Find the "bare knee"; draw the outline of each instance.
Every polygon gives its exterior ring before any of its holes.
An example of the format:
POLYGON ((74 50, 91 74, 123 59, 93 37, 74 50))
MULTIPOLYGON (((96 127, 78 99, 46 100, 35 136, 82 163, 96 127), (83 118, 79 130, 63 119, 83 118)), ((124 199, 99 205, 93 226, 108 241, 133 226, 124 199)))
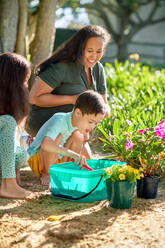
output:
POLYGON ((72 138, 75 143, 83 144, 84 142, 84 135, 79 132, 80 131, 76 131, 72 134, 72 138))

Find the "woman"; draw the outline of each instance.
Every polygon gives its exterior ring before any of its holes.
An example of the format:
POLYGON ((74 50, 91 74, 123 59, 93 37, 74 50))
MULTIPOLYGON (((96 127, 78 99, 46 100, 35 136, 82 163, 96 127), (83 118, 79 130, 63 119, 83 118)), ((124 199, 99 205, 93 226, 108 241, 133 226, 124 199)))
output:
POLYGON ((34 137, 42 125, 54 114, 58 112, 68 112, 72 111, 76 100, 79 95, 86 90, 93 89, 101 94, 107 106, 107 116, 109 113, 109 107, 107 103, 105 78, 103 66, 99 62, 103 55, 106 47, 110 39, 109 33, 103 28, 99 26, 89 25, 80 30, 72 37, 58 48, 52 55, 52 56, 37 66, 36 73, 38 76, 30 92, 30 102, 32 105, 31 112, 26 127, 27 132, 34 137))
POLYGON ((31 67, 29 62, 25 58, 20 55, 13 53, 4 53, 0 55, 0 173, 2 178, 0 188, 0 197, 13 198, 24 198, 30 194, 30 192, 22 188, 23 185, 20 180, 20 167, 25 163, 27 158, 27 154, 25 150, 20 147, 16 147, 16 140, 15 142, 16 130, 17 125, 27 116, 29 111, 28 96, 27 82, 30 76, 31 71, 31 67))

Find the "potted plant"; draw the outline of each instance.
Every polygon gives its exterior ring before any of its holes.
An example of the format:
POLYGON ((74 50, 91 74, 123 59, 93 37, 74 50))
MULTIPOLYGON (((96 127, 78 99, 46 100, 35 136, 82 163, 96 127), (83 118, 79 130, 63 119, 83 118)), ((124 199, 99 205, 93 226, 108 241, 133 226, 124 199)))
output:
MULTIPOLYGON (((137 193, 138 197, 154 199, 157 195, 157 191, 158 183, 160 179, 161 172, 165 170, 165 119, 159 122, 155 127, 151 128, 144 127, 143 129, 138 128, 141 125, 132 125, 132 123, 128 124, 127 132, 125 131, 121 133, 116 127, 113 127, 113 131, 115 130, 115 132, 110 132, 107 133, 101 124, 98 127, 99 131, 103 134, 104 138, 99 138, 103 143, 103 149, 107 152, 111 152, 111 155, 106 158, 116 158, 120 161, 123 161, 136 168, 142 168, 144 173, 144 178, 137 181, 137 193)), ((120 128, 118 124, 118 129, 120 128)))
POLYGON ((162 170, 164 171, 165 165, 165 120, 164 120, 160 122, 153 128, 148 128, 139 130, 139 135, 141 135, 141 139, 144 144, 145 142, 145 151, 142 152, 138 154, 139 163, 143 169, 145 177, 142 179, 137 181, 137 196, 141 198, 149 199, 153 199, 156 198, 157 194, 158 184, 160 180, 161 169, 162 170))
POLYGON ((129 208, 131 207, 133 198, 134 190, 136 179, 140 179, 143 176, 142 169, 143 168, 137 169, 132 168, 130 165, 124 164, 117 164, 119 163, 115 164, 110 167, 106 168, 104 174, 103 174, 106 180, 107 193, 109 201, 111 202, 111 207, 116 208, 122 209, 129 208))

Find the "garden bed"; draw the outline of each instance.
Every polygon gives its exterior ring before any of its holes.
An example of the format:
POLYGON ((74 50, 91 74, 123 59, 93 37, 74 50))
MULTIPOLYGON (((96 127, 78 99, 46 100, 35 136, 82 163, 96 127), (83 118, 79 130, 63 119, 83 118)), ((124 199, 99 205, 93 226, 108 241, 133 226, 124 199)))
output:
POLYGON ((123 210, 118 210, 110 208, 107 200, 99 202, 87 203, 77 203, 50 198, 50 192, 46 190, 46 187, 40 185, 38 180, 26 166, 21 172, 22 176, 25 181, 32 181, 35 185, 29 189, 36 192, 31 200, 10 200, 0 198, 0 248, 6 248, 10 247, 15 248, 22 248, 26 247, 31 248, 51 248, 55 247, 62 248, 73 247, 77 248, 96 247, 102 248, 115 247, 131 248, 133 247, 144 248, 164 247, 165 233, 165 181, 160 182, 158 196, 156 200, 148 200, 140 199, 135 196, 131 209, 123 210), (58 216, 59 220, 49 222, 48 217, 52 215, 58 216))

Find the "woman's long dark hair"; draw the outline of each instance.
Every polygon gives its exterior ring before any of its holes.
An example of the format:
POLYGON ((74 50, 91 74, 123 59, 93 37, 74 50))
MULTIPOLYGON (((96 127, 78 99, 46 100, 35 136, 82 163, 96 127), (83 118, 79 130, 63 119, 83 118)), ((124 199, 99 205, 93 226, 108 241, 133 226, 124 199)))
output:
POLYGON ((86 26, 80 30, 73 36, 56 49, 56 51, 47 59, 42 62, 38 65, 37 65, 35 69, 35 73, 38 75, 45 70, 47 66, 48 66, 52 63, 65 62, 74 62, 77 60, 81 60, 83 56, 83 52, 85 47, 85 45, 88 39, 94 37, 100 37, 103 39, 105 48, 110 39, 110 35, 107 30, 100 26, 92 25, 88 25, 90 26, 86 26))
POLYGON ((14 117, 17 123, 19 123, 24 117, 28 115, 29 111, 29 99, 28 90, 29 89, 25 88, 24 83, 27 77, 31 70, 31 68, 30 64, 23 56, 13 53, 8 52, 6 53, 0 54, 0 115, 8 114, 14 117))

